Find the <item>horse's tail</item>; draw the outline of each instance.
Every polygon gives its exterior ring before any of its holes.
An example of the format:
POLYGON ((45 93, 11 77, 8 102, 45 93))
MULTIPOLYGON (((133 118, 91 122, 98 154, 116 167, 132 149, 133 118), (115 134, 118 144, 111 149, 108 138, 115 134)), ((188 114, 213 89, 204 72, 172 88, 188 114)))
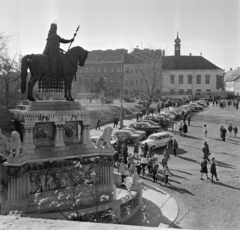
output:
POLYGON ((27 72, 29 61, 29 57, 30 59, 31 55, 27 55, 22 58, 21 71, 21 92, 24 93, 26 92, 26 84, 27 72))

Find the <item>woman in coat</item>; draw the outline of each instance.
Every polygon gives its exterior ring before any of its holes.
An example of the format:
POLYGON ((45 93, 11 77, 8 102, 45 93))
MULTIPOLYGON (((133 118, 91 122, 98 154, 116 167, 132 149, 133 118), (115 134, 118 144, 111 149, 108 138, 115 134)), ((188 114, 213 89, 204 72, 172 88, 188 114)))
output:
POLYGON ((187 131, 188 133, 188 128, 186 122, 184 122, 183 129, 183 136, 187 137, 186 136, 187 131))
POLYGON ((176 156, 178 147, 178 144, 176 140, 177 139, 173 139, 173 144, 172 148, 174 156, 176 156))
POLYGON ((208 176, 207 161, 208 160, 204 157, 203 156, 203 161, 201 163, 201 171, 200 169, 201 174, 201 178, 199 179, 204 180, 202 177, 204 173, 205 174, 206 174, 207 179, 210 179, 208 176))

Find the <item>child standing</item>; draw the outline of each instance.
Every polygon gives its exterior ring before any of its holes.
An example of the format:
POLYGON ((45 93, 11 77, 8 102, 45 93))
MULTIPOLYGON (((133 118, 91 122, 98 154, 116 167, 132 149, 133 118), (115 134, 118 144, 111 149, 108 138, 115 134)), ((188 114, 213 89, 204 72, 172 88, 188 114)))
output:
POLYGON ((212 162, 211 166, 210 171, 212 175, 211 177, 211 181, 214 182, 213 180, 213 176, 215 176, 217 182, 218 181, 220 180, 217 178, 216 166, 215 162, 215 158, 213 156, 212 161, 212 162))
POLYGON ((169 169, 167 165, 164 167, 163 174, 163 175, 165 179, 165 185, 168 184, 168 177, 171 176, 172 176, 172 174, 169 169))

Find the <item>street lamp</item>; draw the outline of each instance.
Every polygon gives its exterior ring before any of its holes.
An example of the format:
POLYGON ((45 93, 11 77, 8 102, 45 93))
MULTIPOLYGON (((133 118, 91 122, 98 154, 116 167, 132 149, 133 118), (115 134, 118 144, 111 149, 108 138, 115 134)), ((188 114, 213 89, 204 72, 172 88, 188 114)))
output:
POLYGON ((123 102, 122 104, 123 98, 123 87, 124 81, 123 70, 122 72, 122 77, 121 92, 121 107, 120 122, 120 129, 124 128, 123 127, 123 102))

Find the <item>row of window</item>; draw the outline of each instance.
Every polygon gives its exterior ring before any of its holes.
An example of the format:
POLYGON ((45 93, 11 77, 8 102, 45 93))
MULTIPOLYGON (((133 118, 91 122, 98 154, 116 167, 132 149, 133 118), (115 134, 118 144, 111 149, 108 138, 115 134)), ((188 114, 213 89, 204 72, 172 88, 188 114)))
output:
MULTIPOLYGON (((196 78, 196 84, 201 84, 202 80, 202 76, 201 75, 197 75, 196 78)), ((187 77, 188 77, 187 80, 188 80, 187 82, 188 84, 192 84, 193 82, 193 77, 190 73, 187 77)), ((205 76, 205 84, 210 84, 210 75, 208 74, 206 75, 205 76)), ((173 75, 170 75, 170 84, 175 84, 175 75, 171 74, 173 75)), ((179 75, 179 82, 177 83, 181 84, 184 84, 184 77, 183 75, 179 75)))
MULTIPOLYGON (((186 92, 186 93, 191 94, 192 94, 192 89, 187 89, 185 92, 184 89, 179 89, 179 91, 175 91, 174 89, 170 89, 170 93, 171 93, 173 94, 178 92, 179 94, 183 93, 182 94, 186 92)), ((125 89, 124 92, 125 95, 129 95, 128 94, 132 95, 133 94, 132 91, 127 90, 129 89, 125 89)), ((156 90, 156 94, 160 94, 160 90, 156 90)), ((206 92, 211 92, 211 89, 206 89, 206 92)), ((197 89, 196 92, 201 92, 201 89, 197 89)), ((163 94, 166 93, 168 92, 163 92, 163 94)), ((145 92, 146 94, 148 93, 146 92, 145 92)))
MULTIPOLYGON (((103 79, 104 79, 106 83, 115 83, 120 84, 121 82, 121 78, 117 77, 119 78, 117 78, 113 76, 108 76, 110 77, 103 77, 103 79)), ((83 77, 85 78, 79 78, 80 83, 82 83, 83 80, 85 84, 92 84, 94 81, 94 79, 87 76, 83 77)))
POLYGON ((103 73, 112 72, 110 73, 116 72, 120 72, 118 73, 122 72, 122 68, 120 67, 86 67, 84 68, 80 68, 79 71, 81 73, 98 73, 105 72, 103 73))
POLYGON ((126 68, 125 73, 128 74, 135 74, 133 73, 137 74, 140 72, 137 70, 129 70, 129 68, 126 68))
MULTIPOLYGON (((124 84, 126 85, 124 86, 133 85, 144 85, 144 79, 137 79, 139 78, 133 79, 127 79, 126 77, 124 84)), ((156 84, 159 84, 159 79, 156 79, 156 84)))

